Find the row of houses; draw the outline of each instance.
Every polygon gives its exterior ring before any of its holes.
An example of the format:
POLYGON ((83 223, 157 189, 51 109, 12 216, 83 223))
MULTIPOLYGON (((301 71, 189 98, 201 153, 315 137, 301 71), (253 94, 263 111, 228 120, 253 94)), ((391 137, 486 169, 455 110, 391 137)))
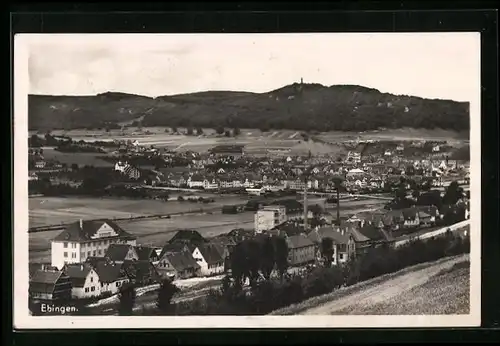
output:
MULTIPOLYGON (((235 230, 226 235, 217 237, 211 242, 205 241, 197 231, 179 231, 170 242, 160 249, 113 243, 109 247, 104 257, 89 257, 82 263, 67 263, 61 268, 34 264, 30 264, 30 296, 34 299, 46 300, 67 299, 81 299, 116 294, 125 283, 132 283, 138 285, 145 285, 153 283, 165 277, 183 279, 197 276, 223 274, 228 268, 228 259, 233 246, 238 242, 255 236, 252 231, 235 230)), ((325 227, 314 230, 308 233, 285 231, 276 235, 285 237, 289 251, 288 258, 290 266, 301 266, 323 260, 321 250, 322 238, 332 238, 332 256, 331 260, 334 265, 345 263, 356 254, 356 241, 355 234, 348 233, 344 228, 325 227)))
POLYGON ((51 242, 51 265, 35 265, 30 274, 30 290, 32 297, 39 298, 57 296, 58 282, 69 276, 71 284, 71 297, 80 299, 101 296, 105 294, 115 294, 125 282, 131 282, 136 285, 142 286, 157 282, 163 278, 179 279, 197 276, 209 276, 223 273, 231 244, 222 240, 209 242, 196 231, 179 231, 164 247, 137 246, 135 237, 110 220, 86 221, 80 220, 65 227, 51 242))

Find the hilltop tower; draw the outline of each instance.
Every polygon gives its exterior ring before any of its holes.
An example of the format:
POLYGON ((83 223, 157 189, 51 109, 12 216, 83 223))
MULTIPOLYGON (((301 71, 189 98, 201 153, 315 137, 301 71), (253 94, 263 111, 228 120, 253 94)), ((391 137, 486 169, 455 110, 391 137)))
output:
POLYGON ((296 89, 297 94, 300 95, 302 94, 303 88, 303 79, 301 76, 300 81, 300 85, 299 83, 296 89))

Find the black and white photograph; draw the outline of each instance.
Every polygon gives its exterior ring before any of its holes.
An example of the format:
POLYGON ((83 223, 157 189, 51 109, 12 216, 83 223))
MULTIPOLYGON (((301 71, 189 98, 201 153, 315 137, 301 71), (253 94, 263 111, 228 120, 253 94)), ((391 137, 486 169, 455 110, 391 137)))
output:
POLYGON ((156 34, 20 34, 15 36, 14 65, 15 216, 14 221, 14 323, 23 328, 58 328, 345 327, 443 327, 480 326, 481 253, 480 38, 479 33, 441 33, 156 34))

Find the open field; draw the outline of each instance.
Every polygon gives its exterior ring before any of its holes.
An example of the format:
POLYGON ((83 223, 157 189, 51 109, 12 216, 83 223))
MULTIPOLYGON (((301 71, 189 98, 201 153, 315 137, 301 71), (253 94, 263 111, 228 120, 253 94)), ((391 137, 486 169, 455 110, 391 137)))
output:
MULTIPOLYGON (((199 231, 201 235, 208 237, 212 237, 220 234, 229 232, 234 229, 239 228, 253 229, 254 225, 254 218, 253 213, 249 212, 231 215, 218 212, 213 214, 194 214, 179 216, 174 216, 169 219, 158 219, 131 221, 118 221, 117 223, 127 231, 137 236, 137 243, 145 245, 163 246, 179 229, 194 229, 199 231)), ((36 233, 29 233, 30 262, 41 262, 50 261, 50 240, 62 231, 58 230, 36 233)))
POLYGON ((74 163, 78 164, 80 166, 91 165, 97 167, 111 167, 115 165, 111 162, 109 162, 99 158, 99 156, 105 156, 105 154, 93 153, 65 153, 57 151, 50 147, 43 147, 44 155, 45 160, 55 160, 68 165, 69 166, 74 163))
POLYGON ((444 130, 402 129, 397 129, 363 132, 331 132, 312 135, 321 141, 304 141, 299 131, 291 130, 272 130, 264 133, 256 129, 242 129, 240 135, 235 138, 216 135, 213 129, 204 129, 203 136, 187 136, 183 134, 187 130, 179 128, 180 134, 174 134, 166 133, 164 127, 128 128, 121 130, 112 130, 108 132, 95 130, 91 131, 80 130, 62 131, 52 131, 54 135, 66 135, 78 140, 90 141, 95 140, 107 141, 116 140, 137 140, 142 144, 148 146, 152 145, 179 151, 191 150, 201 152, 205 152, 213 146, 221 144, 244 144, 246 153, 266 153, 268 149, 278 149, 285 150, 284 154, 294 155, 311 153, 315 155, 322 155, 327 154, 335 156, 343 153, 347 150, 341 145, 344 141, 357 139, 364 140, 372 139, 387 140, 449 140, 451 145, 468 142, 468 134, 444 130))
POLYGON ((225 196, 215 196, 215 202, 207 204, 172 201, 165 202, 154 200, 107 198, 61 197, 35 197, 29 198, 29 207, 30 227, 34 227, 48 225, 55 225, 63 223, 73 222, 79 219, 120 218, 139 216, 165 214, 189 212, 204 210, 212 210, 221 208, 224 204, 231 204, 246 203, 247 199, 243 197, 225 196))
MULTIPOLYGON (((114 218, 183 212, 196 212, 199 208, 216 209, 205 213, 173 216, 169 219, 145 219, 120 221, 116 222, 126 230, 138 236, 138 243, 160 246, 166 242, 180 229, 197 229, 204 237, 212 237, 239 228, 254 229, 254 212, 246 212, 238 214, 222 214, 220 209, 223 204, 237 204, 246 202, 245 197, 231 196, 217 196, 216 203, 204 204, 172 201, 166 202, 151 200, 137 200, 104 198, 48 197, 35 197, 29 199, 30 215, 30 227, 73 222, 79 219, 114 218)), ((50 240, 60 232, 59 230, 29 234, 30 261, 37 262, 42 262, 50 259, 50 240)), ((383 200, 347 201, 341 204, 341 217, 346 217, 360 211, 383 207, 383 200)), ((312 198, 308 200, 311 206, 317 203, 321 205, 324 199, 312 198)), ((335 207, 328 207, 327 211, 334 215, 335 207)))
POLYGON ((434 262, 421 264, 407 268, 395 273, 382 276, 334 292, 329 294, 313 298, 301 303, 273 312, 274 315, 290 315, 295 314, 314 315, 414 315, 451 314, 468 314, 470 310, 470 298, 469 255, 461 255, 445 258, 434 262))
MULTIPOLYGON (((223 205, 244 204, 249 200, 246 196, 216 195, 204 193, 196 193, 197 196, 213 197, 215 202, 207 204, 172 201, 165 202, 154 200, 107 198, 65 197, 35 197, 29 198, 29 207, 30 227, 34 227, 72 222, 79 219, 120 218, 164 214, 171 214, 189 212, 195 212, 203 210, 219 212, 223 205)), ((375 199, 361 199, 341 202, 341 211, 352 213, 358 209, 362 210, 369 208, 382 207, 386 201, 375 199)), ((308 198, 309 205, 318 204, 323 205, 324 199, 320 198, 308 198)), ((335 210, 335 206, 328 204, 327 211, 335 210)))

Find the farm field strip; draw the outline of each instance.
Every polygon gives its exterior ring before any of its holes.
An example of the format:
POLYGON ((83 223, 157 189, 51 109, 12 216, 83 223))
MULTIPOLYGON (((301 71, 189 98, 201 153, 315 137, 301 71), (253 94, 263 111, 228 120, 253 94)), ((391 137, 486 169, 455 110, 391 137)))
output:
MULTIPOLYGON (((154 200, 137 200, 113 198, 57 197, 34 197, 29 199, 30 227, 49 225, 55 225, 63 223, 76 221, 76 219, 117 218, 135 216, 160 215, 193 212, 204 210, 213 210, 221 207, 227 204, 243 204, 248 200, 241 197, 230 196, 222 197, 217 196, 214 203, 206 204, 172 201, 165 202, 154 200)), ((195 194, 199 197, 203 194, 195 194)))

